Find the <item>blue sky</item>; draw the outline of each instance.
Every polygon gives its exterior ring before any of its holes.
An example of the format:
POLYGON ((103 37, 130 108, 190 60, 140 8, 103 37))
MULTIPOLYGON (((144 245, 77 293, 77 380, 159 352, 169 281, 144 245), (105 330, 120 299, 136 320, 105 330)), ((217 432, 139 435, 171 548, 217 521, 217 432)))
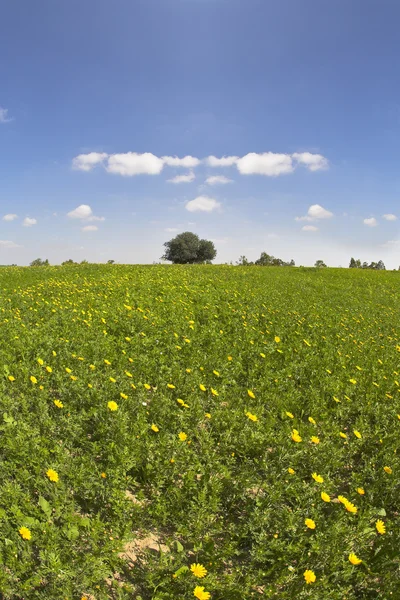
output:
POLYGON ((391 269, 400 265, 400 172, 398 166, 400 123, 400 79, 398 73, 400 4, 395 0, 337 0, 333 3, 317 0, 150 0, 36 0, 14 0, 3 5, 0 24, 0 264, 27 264, 38 256, 56 263, 66 259, 142 263, 158 260, 163 251, 162 243, 180 231, 190 230, 215 241, 218 252, 217 262, 234 261, 242 254, 253 260, 263 251, 306 265, 322 257, 330 265, 347 265, 351 256, 370 261, 382 258, 391 269))

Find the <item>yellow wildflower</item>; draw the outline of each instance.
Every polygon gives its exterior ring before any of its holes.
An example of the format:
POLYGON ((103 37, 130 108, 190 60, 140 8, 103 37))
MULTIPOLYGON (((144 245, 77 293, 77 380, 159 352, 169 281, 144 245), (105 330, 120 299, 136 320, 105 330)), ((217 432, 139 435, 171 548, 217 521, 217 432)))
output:
POLYGON ((120 397, 125 400, 128 399, 128 395, 127 395, 122 392, 120 392, 120 397))
POLYGON ((323 483, 324 481, 323 477, 315 472, 313 473, 312 474, 312 478, 318 483, 323 483))
POLYGON ((308 419, 308 420, 311 424, 316 425, 316 421, 312 418, 314 417, 309 416, 308 419))
POLYGON ((358 565, 362 563, 362 560, 358 558, 356 554, 354 553, 350 553, 348 558, 352 565, 358 565))
POLYGON ((33 384, 37 384, 37 380, 35 376, 30 376, 30 380, 33 384))
POLYGON ((109 401, 107 404, 108 409, 111 411, 117 411, 118 409, 118 404, 114 401, 109 401))
POLYGON ((255 422, 258 421, 258 417, 255 415, 249 412, 246 412, 245 415, 246 416, 251 420, 255 422))
POLYGON ((201 564, 197 563, 193 563, 192 565, 191 563, 190 569, 194 576, 198 578, 202 578, 206 576, 207 575, 207 571, 205 567, 201 564))
POLYGON ((248 396, 253 399, 255 398, 255 394, 252 392, 254 391, 248 390, 248 396))
POLYGON ((325 492, 321 492, 321 499, 325 502, 330 502, 331 500, 329 495, 325 492))
POLYGON ((159 427, 158 429, 157 425, 153 424, 151 426, 151 430, 155 432, 159 432, 159 427))
POLYGON ((167 386, 169 389, 175 389, 175 385, 168 383, 167 386))
POLYGON ((305 520, 305 525, 310 529, 315 529, 316 527, 316 525, 313 519, 308 518, 306 519, 305 520))
POLYGON ((358 430, 353 430, 354 435, 359 439, 361 439, 362 435, 361 434, 358 430))
POLYGON ((310 584, 315 582, 316 581, 316 577, 315 573, 311 570, 306 570, 304 573, 304 577, 307 584, 310 584))
POLYGON ((19 529, 19 533, 24 540, 30 540, 32 536, 31 532, 28 528, 24 527, 22 527, 19 529))
POLYGON ((187 438, 187 434, 183 432, 180 432, 178 435, 180 441, 185 441, 187 438))
POLYGON ((294 415, 290 412, 286 411, 285 415, 286 413, 286 417, 287 416, 292 419, 294 418, 294 415))
POLYGON ((205 591, 203 586, 196 586, 196 587, 193 592, 194 596, 199 600, 209 600, 211 597, 210 593, 205 591))
POLYGON ((200 390, 204 392, 206 391, 206 387, 202 384, 199 385, 200 390))
POLYGON ((320 439, 316 436, 312 436, 311 438, 311 442, 315 444, 319 444, 320 443, 320 439))
POLYGON ((52 469, 48 469, 46 473, 46 474, 50 481, 54 482, 58 482, 59 480, 59 476, 57 472, 52 469))
POLYGON ((63 404, 60 400, 56 399, 55 401, 54 399, 54 405, 58 408, 62 409, 64 405, 63 404))
POLYGON ((14 377, 11 375, 9 375, 8 378, 10 382, 11 382, 15 381, 15 377, 14 377))
POLYGON ((293 475, 295 474, 295 470, 292 468, 288 468, 288 470, 289 474, 293 475))
POLYGON ((381 520, 377 520, 375 525, 376 525, 377 532, 381 535, 386 533, 386 528, 384 522, 381 520))
POLYGON ((279 336, 275 336, 274 339, 274 340, 276 343, 280 343, 281 341, 281 340, 279 336))
POLYGON ((297 443, 301 442, 302 440, 302 439, 297 430, 294 429, 291 436, 293 441, 297 443))
POLYGON ((346 439, 347 439, 347 435, 345 433, 341 432, 339 434, 341 438, 346 439))
POLYGON ((365 494, 365 490, 361 487, 358 487, 360 488, 356 488, 358 489, 356 490, 358 494, 363 495, 365 494))
POLYGON ((393 471, 392 472, 392 468, 388 466, 384 466, 384 468, 383 468, 386 473, 390 475, 391 475, 393 471))

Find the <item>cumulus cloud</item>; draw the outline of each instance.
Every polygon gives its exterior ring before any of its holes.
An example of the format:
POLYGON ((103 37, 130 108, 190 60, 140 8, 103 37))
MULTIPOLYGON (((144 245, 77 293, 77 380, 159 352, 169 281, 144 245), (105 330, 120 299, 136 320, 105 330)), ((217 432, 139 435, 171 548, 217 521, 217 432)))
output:
POLYGON ((301 153, 296 153, 292 154, 293 159, 299 163, 299 164, 303 165, 311 171, 315 171, 327 169, 329 165, 328 161, 325 157, 320 154, 313 154, 309 152, 305 152, 301 153))
POLYGON ((94 225, 87 225, 82 228, 82 232, 93 232, 98 230, 98 227, 94 225))
POLYGON ((89 171, 93 169, 97 165, 103 162, 109 154, 105 153, 92 152, 87 154, 81 154, 74 158, 72 162, 72 165, 75 170, 89 171))
POLYGON ((12 249, 21 247, 21 246, 12 241, 6 240, 0 240, 0 249, 3 248, 12 249))
POLYGON ((37 220, 34 218, 32 218, 26 217, 23 222, 23 226, 28 227, 29 227, 33 226, 37 224, 37 220))
POLYGON ((114 154, 109 156, 106 169, 109 173, 118 174, 124 176, 132 176, 144 174, 153 175, 160 174, 164 166, 164 160, 151 153, 145 153, 141 154, 134 152, 128 152, 126 153, 114 154))
POLYGON ((5 123, 10 122, 14 119, 8 117, 8 109, 7 109, 0 107, 0 123, 5 123))
POLYGON ((312 221, 331 218, 333 217, 333 213, 327 210, 321 206, 317 204, 310 206, 306 216, 298 217, 295 218, 296 221, 312 221))
POLYGON ((193 168, 198 166, 201 161, 197 158, 189 155, 182 158, 169 156, 163 156, 162 159, 165 164, 171 167, 176 167, 193 168))
POLYGON ((306 225, 302 227, 302 230, 308 232, 314 232, 318 231, 318 227, 311 225, 306 225))
POLYGON ((246 175, 253 175, 276 176, 293 172, 294 168, 291 156, 287 154, 282 154, 270 152, 260 154, 254 153, 250 153, 239 159, 236 161, 237 168, 240 173, 246 175))
POLYGON ((217 175, 215 176, 211 176, 207 178, 205 183, 212 186, 215 185, 221 185, 231 183, 234 181, 230 179, 223 175, 217 175))
POLYGON ((395 221, 397 220, 397 216, 393 214, 384 214, 383 217, 385 220, 390 221, 395 221))
POLYGON ((220 203, 216 200, 207 196, 198 196, 198 197, 188 202, 185 207, 189 212, 212 212, 220 207, 220 203))
POLYGON ((226 156, 219 158, 216 157, 212 155, 206 159, 206 164, 207 162, 208 166, 215 167, 227 167, 235 165, 239 159, 239 157, 235 156, 226 156))
POLYGON ((91 217, 92 217, 93 212, 90 206, 88 205, 82 204, 75 209, 66 214, 68 215, 67 216, 71 218, 78 219, 87 219, 91 217))
POLYGON ((378 224, 377 220, 373 217, 369 218, 367 218, 363 220, 363 222, 366 226, 373 227, 377 226, 378 224))
POLYGON ((3 216, 2 219, 3 220, 8 222, 13 221, 18 218, 18 215, 14 214, 7 214, 3 216))
POLYGON ((187 183, 191 182, 195 180, 195 175, 193 171, 190 172, 190 173, 182 175, 178 175, 172 178, 167 180, 170 183, 178 184, 183 183, 187 183))

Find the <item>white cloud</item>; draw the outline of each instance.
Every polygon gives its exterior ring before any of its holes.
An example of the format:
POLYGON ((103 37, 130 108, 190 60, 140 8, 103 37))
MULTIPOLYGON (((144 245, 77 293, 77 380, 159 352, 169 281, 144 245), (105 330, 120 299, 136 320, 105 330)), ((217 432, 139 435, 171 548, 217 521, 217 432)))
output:
POLYGON ((206 164, 207 162, 208 166, 215 167, 227 167, 232 166, 237 163, 237 162, 240 158, 236 156, 226 156, 219 158, 216 157, 212 155, 206 159, 206 164))
POLYGON ((397 220, 397 216, 393 214, 384 214, 383 217, 385 220, 390 221, 395 221, 397 220))
POLYGON ((106 169, 109 173, 118 174, 124 176, 134 176, 143 174, 154 175, 160 174, 164 166, 164 160, 151 153, 145 153, 141 154, 133 152, 129 152, 125 153, 109 155, 106 169))
POLYGON ((314 232, 318 231, 318 227, 316 227, 312 225, 306 225, 302 227, 302 230, 308 232, 314 232))
POLYGON ((325 209, 321 206, 317 204, 310 206, 306 216, 299 217, 295 217, 295 221, 313 221, 321 219, 327 219, 333 217, 333 213, 325 209))
POLYGON ((246 175, 251 175, 255 174, 267 176, 276 176, 293 172, 294 169, 291 156, 287 154, 281 154, 270 152, 260 154, 254 153, 250 153, 239 159, 236 161, 237 168, 240 173, 246 175))
POLYGON ((7 214, 2 217, 2 220, 10 222, 11 221, 13 221, 18 218, 18 215, 14 214, 7 214))
POLYGON ((367 218, 363 220, 363 222, 366 226, 373 227, 377 226, 378 224, 377 220, 373 217, 369 218, 367 218))
POLYGON ((195 175, 193 171, 190 172, 190 173, 182 175, 178 175, 172 178, 167 180, 170 183, 178 184, 183 183, 188 183, 194 181, 195 177, 195 175))
POLYGON ((108 154, 106 153, 91 152, 87 154, 81 154, 74 158, 72 162, 73 169, 77 170, 88 171, 92 170, 96 165, 101 163, 107 158, 108 154))
POLYGON ((233 182, 234 181, 230 179, 223 175, 218 175, 214 176, 211 176, 206 179, 205 183, 212 186, 213 185, 219 185, 228 184, 233 182))
POLYGON ((0 123, 5 123, 10 122, 13 120, 12 118, 8 118, 8 109, 7 109, 0 107, 0 123))
POLYGON ((34 218, 32 218, 26 217, 23 222, 23 226, 28 227, 30 227, 37 224, 37 220, 34 218))
POLYGON ((182 158, 169 156, 163 156, 162 159, 165 164, 172 167, 176 167, 193 168, 198 166, 201 161, 197 158, 189 155, 182 158))
POLYGON ((12 241, 6 240, 0 240, 0 248, 6 248, 10 249, 17 248, 22 247, 12 241))
POLYGON ((220 203, 216 200, 207 196, 199 196, 196 198, 188 202, 185 207, 189 212, 212 212, 220 207, 220 203))
POLYGON ((91 218, 93 213, 91 207, 88 205, 82 204, 75 209, 66 214, 68 215, 67 216, 71 218, 78 219, 86 219, 91 218))
POLYGON ((315 171, 327 169, 329 165, 328 161, 325 157, 320 154, 313 154, 309 152, 305 152, 301 153, 295 153, 291 156, 300 164, 303 165, 311 171, 315 171))
POLYGON ((84 220, 91 222, 96 221, 101 222, 105 221, 105 217, 100 217, 93 215, 84 220))
POLYGON ((179 231, 179 229, 177 228, 165 228, 164 231, 170 233, 175 233, 179 231))
POLYGON ((93 232, 98 230, 98 227, 94 225, 87 225, 82 228, 82 232, 93 232))

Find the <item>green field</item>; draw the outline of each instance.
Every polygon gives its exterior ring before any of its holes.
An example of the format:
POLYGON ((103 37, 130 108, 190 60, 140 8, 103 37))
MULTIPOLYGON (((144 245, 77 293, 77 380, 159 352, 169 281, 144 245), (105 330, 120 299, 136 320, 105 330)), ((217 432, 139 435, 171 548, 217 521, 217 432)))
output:
POLYGON ((187 599, 238 600, 252 598, 339 600, 400 598, 400 457, 400 273, 342 269, 246 268, 222 266, 90 266, 4 269, 0 271, 1 392, 0 403, 0 598, 18 600, 187 599))

